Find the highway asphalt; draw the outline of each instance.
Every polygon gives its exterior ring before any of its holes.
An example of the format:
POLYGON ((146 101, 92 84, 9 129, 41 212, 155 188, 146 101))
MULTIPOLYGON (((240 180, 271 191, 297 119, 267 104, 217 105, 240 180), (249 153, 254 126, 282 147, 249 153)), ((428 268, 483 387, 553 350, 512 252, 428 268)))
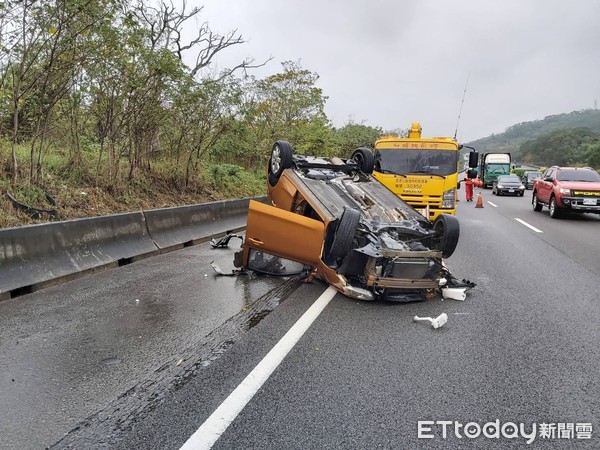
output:
MULTIPOLYGON (((600 217, 588 215, 558 220, 532 210, 529 190, 524 197, 495 197, 490 190, 476 190, 484 195, 484 209, 462 199, 457 208, 462 232, 458 248, 447 262, 455 276, 479 283, 462 301, 436 299, 420 303, 359 302, 337 294, 216 442, 215 449, 398 448, 502 448, 526 445, 527 436, 467 437, 463 428, 455 434, 457 424, 523 424, 525 433, 536 427, 532 448, 600 448, 600 327, 600 276, 600 217), (435 317, 444 311, 449 320, 440 330, 411 320, 415 315, 435 317), (449 421, 445 439, 439 421, 449 421), (554 438, 543 437, 542 429, 554 433, 554 438)), ((194 247, 162 256, 0 304, 0 396, 4 403, 14 373, 28 381, 35 394, 7 395, 18 414, 13 420, 3 405, 0 430, 12 437, 7 448, 180 448, 258 364, 327 288, 321 281, 298 285, 292 280, 211 278, 202 280, 208 250, 194 247), (139 320, 130 335, 154 336, 154 344, 127 338, 128 326, 106 329, 106 325, 116 320, 119 302, 110 310, 115 318, 95 322, 91 305, 101 300, 112 304, 112 296, 124 289, 118 280, 128 280, 128 299, 154 294, 157 307, 166 296, 178 314, 155 314, 153 321, 139 320), (226 309, 221 316, 198 323, 203 314, 181 299, 206 291, 204 304, 226 309), (52 347, 56 351, 44 358, 60 361, 49 374, 26 375, 52 347), (123 351, 95 352, 98 336, 113 335, 123 351), (35 406, 37 397, 45 411, 52 411, 49 424, 41 413, 24 413, 35 406), (81 375, 93 375, 97 389, 82 388, 81 375), (14 341, 31 333, 33 341, 20 352, 14 341), (136 364, 124 355, 136 348, 141 356, 136 364), (253 310, 254 322, 245 314, 259 298, 261 306, 253 310), (107 382, 115 368, 123 372, 112 385, 107 382), (54 390, 61 383, 65 384, 55 396, 38 394, 54 390), (74 303, 82 307, 75 315, 67 314, 74 303), (44 292, 57 307, 39 300, 44 292), (43 341, 61 338, 46 349, 43 341), (86 342, 84 328, 95 329, 86 342), (136 366, 135 372, 121 369, 129 364, 136 366), (69 414, 69 401, 79 406, 69 414), (84 344, 59 346, 75 340, 84 344), (168 347, 157 355, 152 348, 168 347), (133 272, 137 264, 144 276, 133 272), (182 330, 196 330, 179 337, 182 330), (44 320, 49 308, 54 314, 44 320)), ((511 436, 510 425, 502 431, 511 436)))

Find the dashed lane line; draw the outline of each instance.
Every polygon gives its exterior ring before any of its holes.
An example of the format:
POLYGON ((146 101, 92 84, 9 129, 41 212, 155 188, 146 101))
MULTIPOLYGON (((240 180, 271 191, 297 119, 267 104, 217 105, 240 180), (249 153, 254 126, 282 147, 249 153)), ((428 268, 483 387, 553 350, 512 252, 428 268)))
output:
POLYGON ((522 220, 518 218, 514 218, 515 220, 532 230, 537 233, 543 233, 543 231, 533 226, 522 220))

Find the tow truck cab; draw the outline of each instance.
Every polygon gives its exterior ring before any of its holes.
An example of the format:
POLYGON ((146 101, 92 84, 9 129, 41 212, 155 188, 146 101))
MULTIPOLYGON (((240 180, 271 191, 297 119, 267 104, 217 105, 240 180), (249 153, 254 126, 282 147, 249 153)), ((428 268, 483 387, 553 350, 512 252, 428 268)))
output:
POLYGON ((457 141, 450 137, 436 137, 426 138, 422 137, 422 129, 419 122, 413 122, 407 137, 389 136, 384 136, 375 142, 375 166, 373 174, 377 179, 401 198, 416 209, 421 210, 431 220, 435 220, 440 213, 455 214, 456 210, 455 200, 458 183, 458 165, 459 145, 457 141))

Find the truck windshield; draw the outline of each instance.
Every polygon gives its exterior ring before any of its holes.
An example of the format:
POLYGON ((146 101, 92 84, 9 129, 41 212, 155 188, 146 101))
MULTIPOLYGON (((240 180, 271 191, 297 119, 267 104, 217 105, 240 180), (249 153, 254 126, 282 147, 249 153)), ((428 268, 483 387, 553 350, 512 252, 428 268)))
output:
POLYGON ((487 164, 486 168, 489 175, 508 175, 510 172, 510 165, 508 164, 495 164, 491 163, 493 164, 487 164))
POLYGON ((457 172, 458 152, 450 150, 440 150, 398 149, 377 149, 375 156, 375 170, 384 173, 391 173, 404 175, 409 174, 429 174, 441 176, 445 176, 453 174, 457 172))

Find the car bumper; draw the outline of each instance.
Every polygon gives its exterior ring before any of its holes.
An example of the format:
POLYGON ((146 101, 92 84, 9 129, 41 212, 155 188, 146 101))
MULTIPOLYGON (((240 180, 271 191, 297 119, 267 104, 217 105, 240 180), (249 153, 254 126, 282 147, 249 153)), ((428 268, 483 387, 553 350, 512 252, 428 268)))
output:
POLYGON ((496 191, 498 194, 507 195, 521 195, 524 193, 524 189, 514 188, 500 188, 502 189, 497 188, 496 191))
POLYGON ((561 199, 562 207, 566 210, 570 210, 580 212, 600 213, 600 199, 586 199, 578 197, 570 197, 561 199), (593 204, 583 204, 587 201, 588 203, 591 201, 595 201, 595 205, 593 204))
MULTIPOLYGON (((380 299, 399 302, 405 302, 426 299, 427 293, 439 288, 443 273, 442 253, 438 251, 427 251, 421 252, 415 251, 409 253, 421 254, 421 256, 408 257, 398 257, 399 262, 395 266, 390 276, 382 276, 376 272, 376 258, 369 258, 362 272, 364 279, 361 287, 351 283, 347 277, 356 278, 356 276, 351 274, 342 275, 332 268, 321 262, 316 269, 316 275, 333 286, 346 296, 360 300, 373 300, 380 299), (439 269, 432 273, 429 262, 430 258, 439 261, 439 269)), ((396 251, 387 249, 388 252, 395 253, 396 251)), ((404 252, 396 252, 400 255, 404 252)))

